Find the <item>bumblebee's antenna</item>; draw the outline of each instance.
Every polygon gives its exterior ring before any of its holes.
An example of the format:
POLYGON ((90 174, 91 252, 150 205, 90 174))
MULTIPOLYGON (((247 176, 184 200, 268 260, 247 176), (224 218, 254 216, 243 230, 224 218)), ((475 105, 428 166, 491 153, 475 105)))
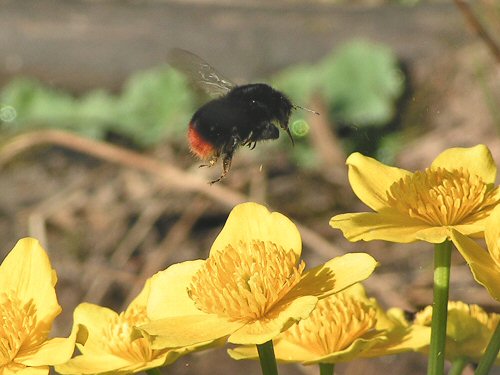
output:
POLYGON ((293 107, 295 109, 301 109, 312 113, 316 115, 320 115, 320 113, 316 111, 303 107, 294 104, 293 107))
POLYGON ((295 145, 294 140, 292 136, 291 132, 288 126, 286 128, 282 128, 285 130, 289 137, 292 143, 292 147, 293 146, 295 145))

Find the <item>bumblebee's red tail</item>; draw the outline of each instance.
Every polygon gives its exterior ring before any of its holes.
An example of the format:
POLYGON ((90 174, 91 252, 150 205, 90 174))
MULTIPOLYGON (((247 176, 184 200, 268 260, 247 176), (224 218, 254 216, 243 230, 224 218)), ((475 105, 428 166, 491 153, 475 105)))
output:
POLYGON ((193 123, 190 122, 188 132, 188 140, 190 148, 193 154, 194 154, 198 157, 203 160, 207 160, 214 156, 215 152, 214 146, 207 141, 203 138, 201 136, 198 131, 194 128, 193 123))

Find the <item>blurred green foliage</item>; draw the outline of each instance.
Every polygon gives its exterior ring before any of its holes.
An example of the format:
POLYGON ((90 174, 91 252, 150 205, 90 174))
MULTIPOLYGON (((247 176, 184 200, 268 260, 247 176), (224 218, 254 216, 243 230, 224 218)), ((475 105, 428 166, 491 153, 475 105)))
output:
POLYGON ((391 50, 383 46, 364 41, 352 41, 340 47, 315 65, 292 67, 279 74, 273 82, 297 102, 304 103, 308 102, 313 94, 321 95, 326 101, 331 110, 335 121, 360 127, 383 127, 393 118, 395 111, 395 102, 404 90, 404 78, 398 67, 398 62, 391 50))
MULTIPOLYGON (((115 95, 99 89, 78 97, 25 78, 13 80, 0 91, 0 107, 14 109, 17 115, 13 118, 10 111, 2 124, 2 132, 10 134, 34 129, 58 128, 72 131, 92 138, 103 139, 111 133, 125 138, 138 147, 149 147, 168 140, 178 140, 184 136, 188 122, 197 105, 194 95, 182 76, 167 66, 136 73, 126 82, 120 95, 115 95)), ((372 155, 383 142, 374 139, 384 134, 383 130, 394 118, 397 101, 404 89, 404 81, 395 56, 387 47, 364 41, 352 41, 338 48, 315 65, 301 65, 284 70, 274 77, 272 84, 289 95, 294 103, 306 106, 311 103, 314 95, 320 95, 327 105, 329 113, 321 114, 329 117, 336 126, 335 131, 342 138, 347 151, 360 150, 372 155)), ((310 127, 304 120, 306 111, 295 111, 290 130, 299 141, 294 151, 303 166, 315 161, 307 142, 300 142, 300 138, 306 138, 310 127)))
POLYGON ((187 123, 194 107, 194 100, 183 78, 175 71, 166 66, 134 74, 127 82, 120 96, 115 96, 103 90, 94 90, 81 97, 76 98, 65 92, 48 87, 36 81, 23 78, 14 80, 0 92, 0 103, 15 108, 17 115, 12 121, 5 122, 2 129, 12 132, 48 128, 56 128, 68 130, 93 138, 102 139, 109 133, 114 133, 131 140, 135 144, 140 147, 152 146, 163 141, 169 137, 176 137, 185 132, 183 125, 187 123))
MULTIPOLYGON (((321 96, 330 112, 327 114, 334 124, 336 133, 343 138, 343 142, 347 152, 360 151, 373 155, 377 154, 379 146, 386 144, 382 138, 391 132, 390 126, 395 117, 398 101, 405 89, 404 76, 399 67, 397 58, 388 47, 363 40, 354 40, 341 46, 316 64, 295 66, 285 70, 274 78, 274 84, 289 95, 295 103, 306 105, 311 102, 313 95, 321 96)), ((296 116, 304 118, 306 112, 297 112, 296 116)))

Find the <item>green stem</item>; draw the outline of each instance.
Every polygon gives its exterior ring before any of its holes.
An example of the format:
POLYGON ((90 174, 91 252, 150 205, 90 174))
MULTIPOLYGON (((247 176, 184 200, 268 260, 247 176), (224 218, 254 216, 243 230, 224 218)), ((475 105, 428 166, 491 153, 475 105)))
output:
POLYGON ((334 366, 336 366, 332 363, 319 363, 320 371, 320 375, 333 375, 334 373, 334 366))
POLYGON ((161 372, 159 367, 155 368, 152 368, 145 371, 148 375, 161 375, 161 372))
POLYGON ((277 365, 272 340, 265 343, 257 346, 262 372, 263 375, 278 375, 277 365))
POLYGON ((452 362, 452 366, 449 372, 448 371, 448 375, 461 375, 464 369, 468 362, 466 358, 464 357, 459 357, 452 362))
POLYGON ((444 375, 445 348, 446 340, 447 314, 451 258, 451 242, 448 240, 440 244, 435 244, 434 261, 434 289, 431 334, 428 368, 427 375, 444 375))
POLYGON ((475 375, 484 375, 488 374, 488 373, 496 359, 500 350, 500 323, 498 323, 495 331, 492 336, 484 354, 480 361, 478 366, 475 372, 475 375))

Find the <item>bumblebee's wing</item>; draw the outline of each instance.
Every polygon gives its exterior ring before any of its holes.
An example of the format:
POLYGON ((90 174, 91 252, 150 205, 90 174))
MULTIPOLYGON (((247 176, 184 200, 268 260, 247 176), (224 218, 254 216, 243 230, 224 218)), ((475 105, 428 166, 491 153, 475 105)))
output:
POLYGON ((170 50, 167 56, 167 61, 171 66, 187 76, 188 79, 207 93, 212 96, 221 96, 226 94, 237 85, 232 82, 219 73, 205 61, 203 59, 192 53, 182 49, 175 48, 170 50))

